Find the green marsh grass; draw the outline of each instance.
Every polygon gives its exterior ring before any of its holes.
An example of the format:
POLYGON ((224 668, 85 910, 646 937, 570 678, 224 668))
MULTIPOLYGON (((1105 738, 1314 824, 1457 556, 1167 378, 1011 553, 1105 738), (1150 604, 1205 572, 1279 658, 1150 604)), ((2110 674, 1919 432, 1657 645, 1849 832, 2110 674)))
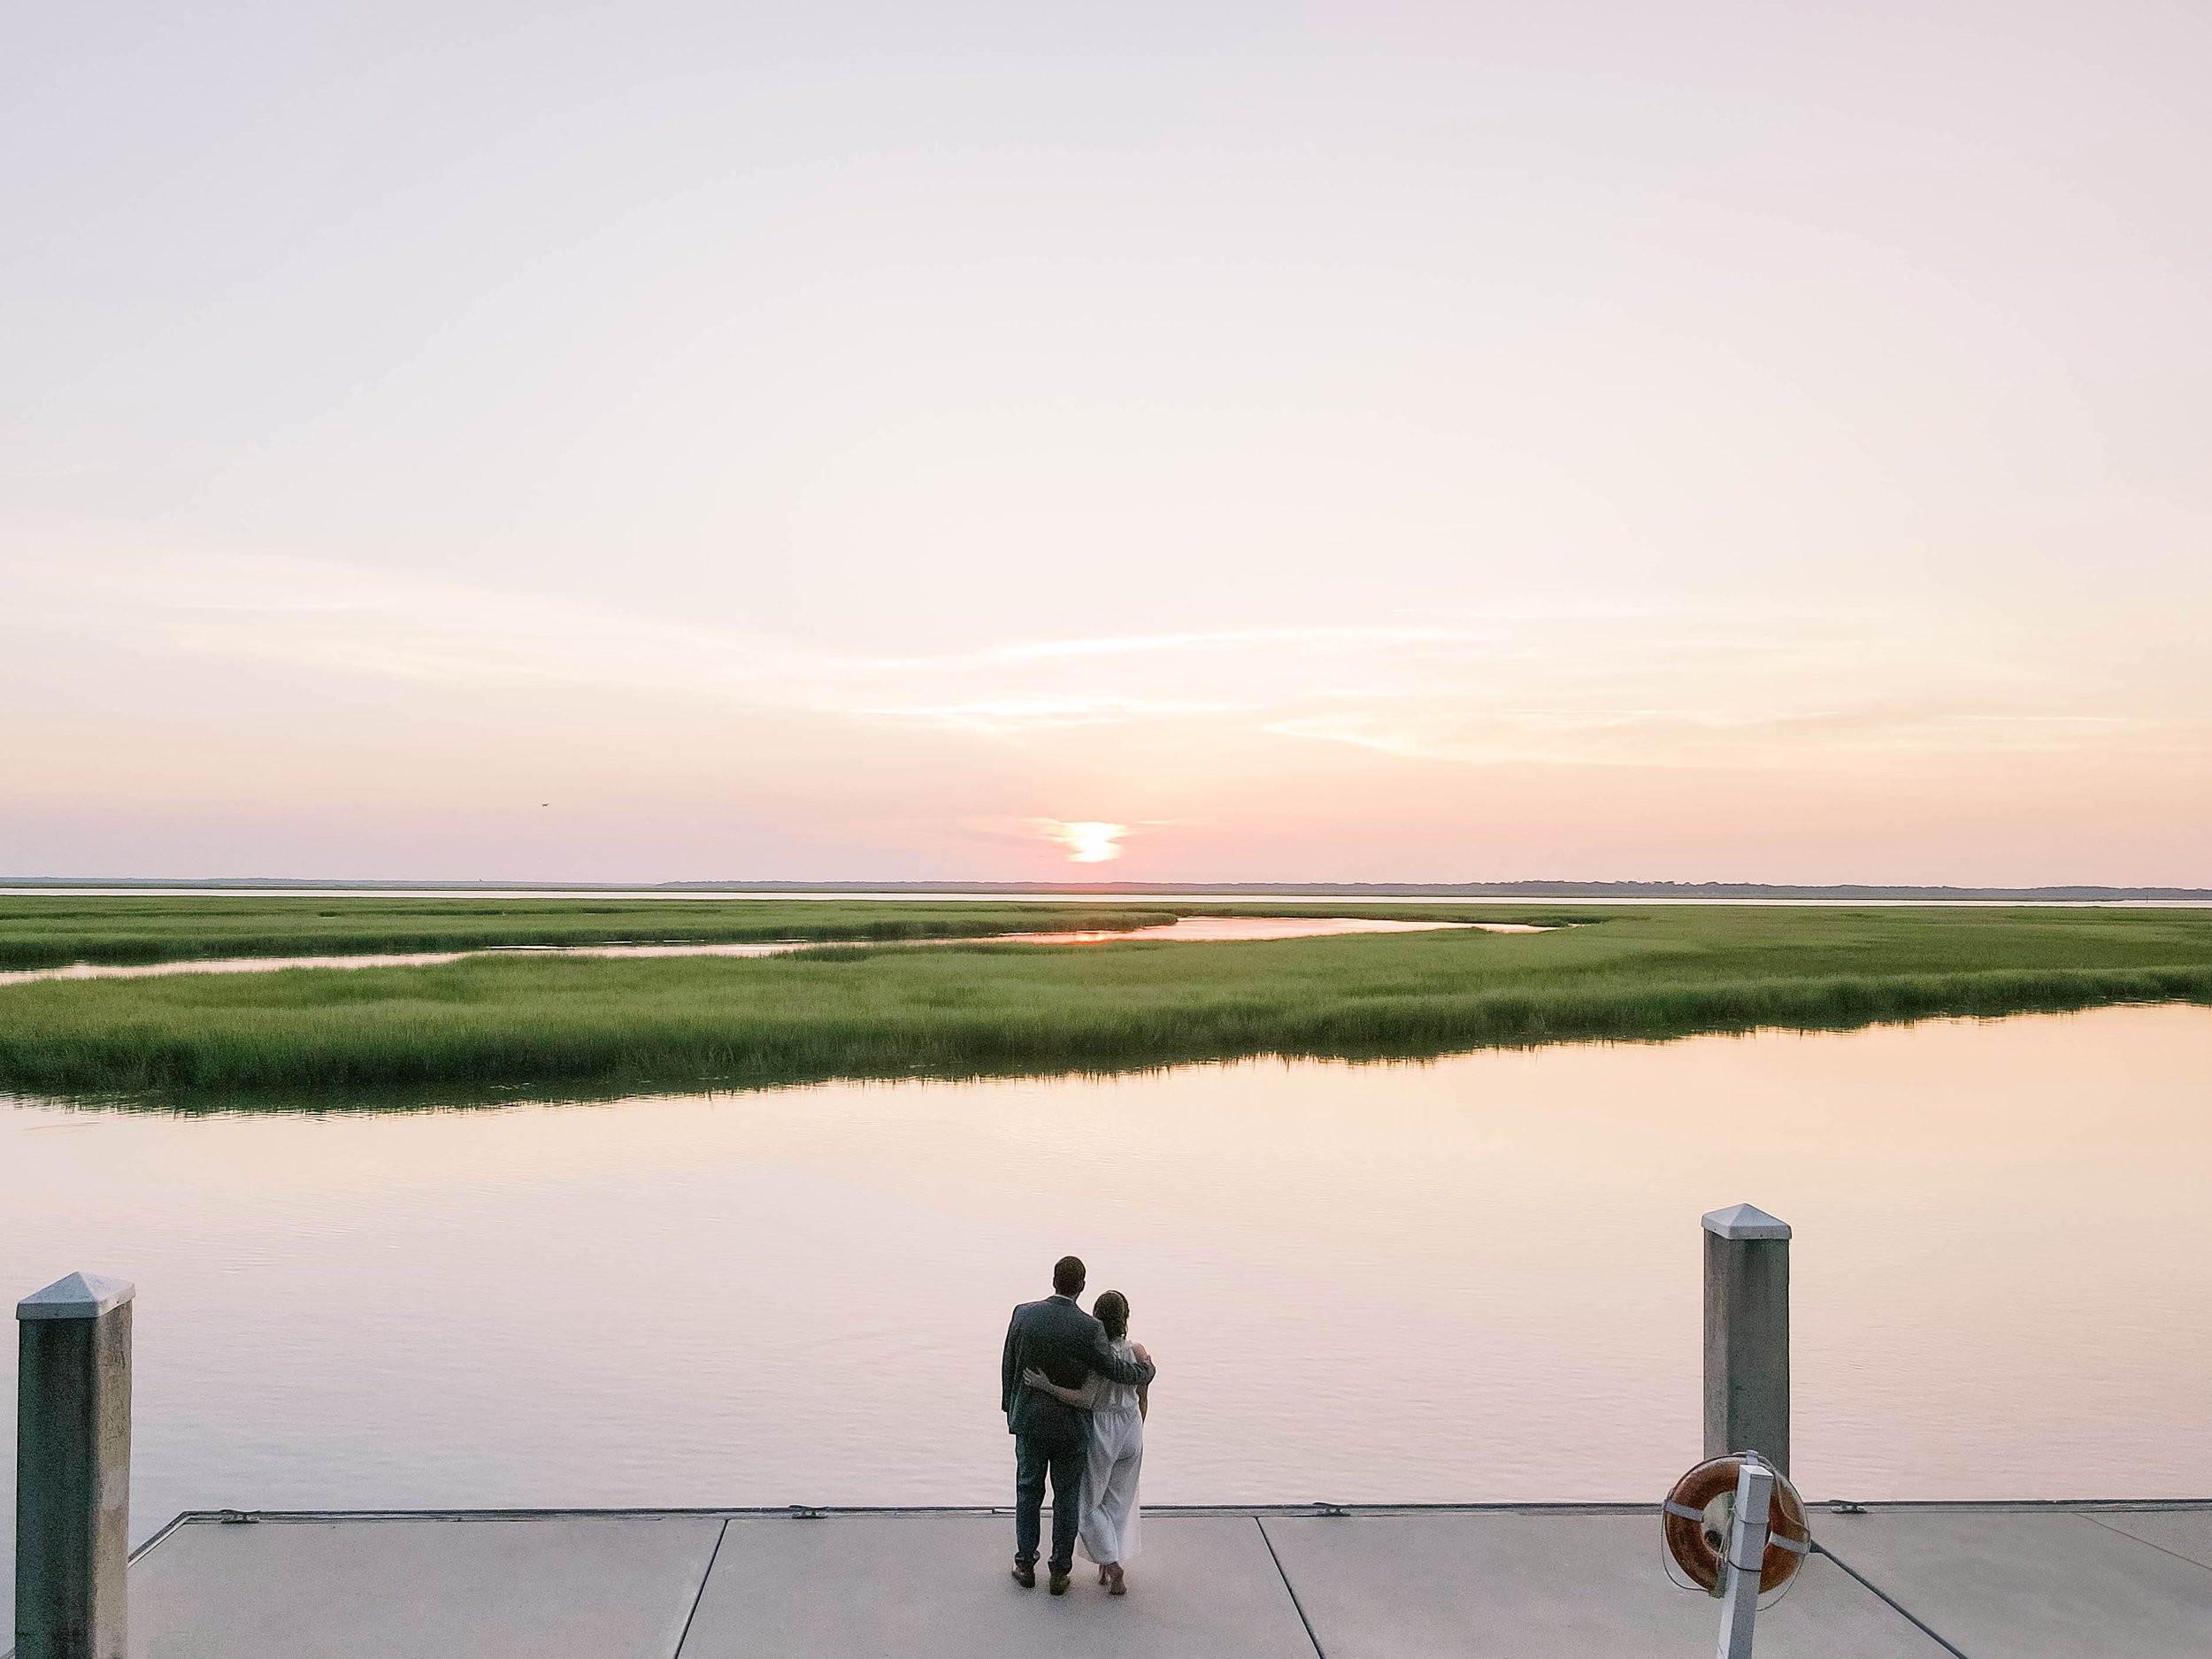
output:
POLYGON ((41 969, 82 963, 122 965, 231 957, 449 951, 507 946, 951 938, 1020 931, 1124 930, 1171 921, 1178 910, 1156 906, 941 902, 799 901, 773 899, 605 900, 460 896, 446 897, 39 894, 0 896, 0 970, 41 969))
MULTIPOLYGON (((49 982, 0 987, 0 1087, 57 1095, 227 1094, 247 1105, 258 1092, 420 1087, 431 1090, 775 1085, 830 1079, 1120 1071, 1263 1054, 1353 1058, 1431 1056, 1469 1048, 1594 1039, 1647 1040, 1769 1026, 1824 1029, 1931 1017, 2069 1010, 2121 1002, 2212 1001, 2212 911, 1687 906, 1575 910, 1573 927, 1531 936, 1446 932, 1245 943, 838 946, 773 958, 474 959, 442 966, 49 982)), ((1358 906, 1356 911, 1466 918, 1463 908, 1358 906)), ((1532 919, 1560 910, 1482 910, 1482 919, 1532 919)))

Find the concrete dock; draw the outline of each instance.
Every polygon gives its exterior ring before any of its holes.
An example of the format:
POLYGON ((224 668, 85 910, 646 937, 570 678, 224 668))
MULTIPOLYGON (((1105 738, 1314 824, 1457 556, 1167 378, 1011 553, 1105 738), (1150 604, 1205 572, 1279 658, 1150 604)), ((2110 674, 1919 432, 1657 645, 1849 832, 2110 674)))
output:
MULTIPOLYGON (((1009 1577, 1013 1526, 1002 1509, 186 1514, 135 1554, 128 1571, 128 1652, 137 1659, 670 1659, 831 1655, 886 1659, 1402 1659, 1483 1655, 1532 1659, 1686 1659, 1714 1651, 1717 1603, 1666 1581, 1655 1510, 1647 1506, 1521 1505, 1440 1508, 1165 1509, 1149 1510, 1128 1597, 1115 1601, 1081 1571, 1067 1597, 1020 1589, 1009 1577)), ((2201 1659, 2212 1651, 2212 1502, 2187 1503, 1885 1504, 1813 1509, 1816 1552, 1784 1600, 1759 1617, 1757 1653, 1773 1659, 2201 1659)))

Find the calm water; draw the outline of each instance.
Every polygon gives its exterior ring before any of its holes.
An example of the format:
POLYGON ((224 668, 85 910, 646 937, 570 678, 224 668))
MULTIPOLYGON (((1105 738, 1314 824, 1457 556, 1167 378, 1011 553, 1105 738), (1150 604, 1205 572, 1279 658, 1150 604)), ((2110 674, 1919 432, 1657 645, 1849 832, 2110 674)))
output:
MULTIPOLYGON (((297 968, 336 969, 443 964, 472 956, 521 955, 574 956, 601 957, 766 956, 816 949, 838 941, 803 940, 780 941, 489 947, 472 950, 192 959, 132 965, 81 964, 53 968, 0 972, 0 986, 53 979, 137 978, 188 973, 263 972, 297 968)), ((998 934, 962 940, 928 939, 849 942, 887 944, 1003 943, 1084 945, 1134 941, 1248 941, 1359 933, 1455 930, 1523 935, 1555 930, 1551 927, 1528 925, 1316 917, 1287 918, 1185 917, 1175 922, 1132 930, 1095 930, 998 934)))
POLYGON ((1799 1475, 1810 1495, 2212 1494, 2211 1010, 2156 1008, 1874 1031, 1470 1055, 1423 1066, 1248 1063, 1121 1079, 852 1085, 634 1102, 378 1116, 172 1118, 0 1104, 0 1284, 17 1295, 80 1267, 139 1283, 136 1532, 187 1507, 781 1503, 1003 1500, 1011 1456, 995 1403, 1004 1315, 1071 1248, 1134 1302, 1133 1330, 1162 1360, 1146 1480, 1155 1500, 1653 1498, 1698 1454, 1699 1213, 1748 1199, 1794 1223, 1799 1475))

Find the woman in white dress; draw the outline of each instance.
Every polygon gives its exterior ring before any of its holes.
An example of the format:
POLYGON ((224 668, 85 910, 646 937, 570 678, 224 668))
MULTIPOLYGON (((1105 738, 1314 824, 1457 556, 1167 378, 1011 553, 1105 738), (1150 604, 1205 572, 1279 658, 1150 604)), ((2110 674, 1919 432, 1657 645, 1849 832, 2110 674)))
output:
MULTIPOLYGON (((1142 1458, 1144 1422, 1148 1411, 1148 1387, 1116 1384, 1093 1372, 1079 1390, 1057 1386, 1040 1371, 1029 1369, 1023 1380, 1090 1413, 1091 1434, 1082 1489, 1079 1547, 1086 1558, 1100 1565, 1100 1579, 1114 1596, 1125 1594, 1125 1563, 1138 1555, 1140 1514, 1137 1494, 1142 1458)), ((1093 1312, 1103 1326, 1115 1352, 1125 1358, 1150 1359, 1146 1348, 1127 1338, 1129 1303, 1121 1292, 1107 1291, 1095 1299, 1093 1312)))

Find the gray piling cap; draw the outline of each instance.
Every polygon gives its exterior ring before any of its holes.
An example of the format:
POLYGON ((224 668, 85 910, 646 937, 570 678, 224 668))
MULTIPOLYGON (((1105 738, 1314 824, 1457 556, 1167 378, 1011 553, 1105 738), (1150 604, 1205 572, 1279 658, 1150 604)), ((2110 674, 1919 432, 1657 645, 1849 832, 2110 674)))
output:
POLYGON ((79 1272, 68 1276, 19 1302, 15 1317, 21 1321, 96 1318, 134 1299, 135 1286, 129 1281, 79 1272))
POLYGON ((1724 1240, 1790 1240, 1793 1232, 1789 1225, 1750 1204, 1744 1203, 1709 1212, 1701 1217, 1703 1229, 1724 1240))

